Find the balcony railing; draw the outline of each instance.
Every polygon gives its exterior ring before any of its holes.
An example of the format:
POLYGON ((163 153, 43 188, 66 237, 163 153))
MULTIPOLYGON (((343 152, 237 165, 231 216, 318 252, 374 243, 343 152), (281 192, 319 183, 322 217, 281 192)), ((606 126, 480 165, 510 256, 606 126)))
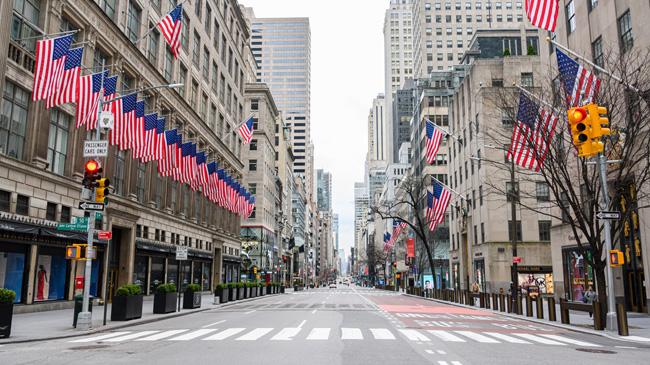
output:
POLYGON ((10 59, 23 68, 31 73, 35 72, 34 71, 35 63, 35 56, 30 52, 16 42, 10 41, 8 52, 8 58, 10 59))

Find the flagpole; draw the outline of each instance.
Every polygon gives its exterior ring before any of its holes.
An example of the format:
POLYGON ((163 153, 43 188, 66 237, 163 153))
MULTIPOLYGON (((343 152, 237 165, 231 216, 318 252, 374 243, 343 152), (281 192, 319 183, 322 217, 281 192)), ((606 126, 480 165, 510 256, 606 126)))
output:
POLYGON ((435 127, 439 129, 447 135, 457 140, 462 146, 463 142, 462 139, 458 138, 458 137, 451 133, 447 130, 441 127, 435 123, 426 118, 426 120, 432 123, 435 127))
POLYGON ((12 40, 17 42, 26 40, 43 38, 48 37, 61 36, 73 34, 79 32, 78 28, 77 30, 73 30, 62 32, 47 34, 43 34, 35 36, 13 39, 12 40))
POLYGON ((566 47, 551 39, 548 37, 545 39, 550 43, 576 57, 588 64, 597 70, 607 75, 611 78, 625 86, 627 88, 637 93, 640 93, 640 90, 624 81, 619 77, 615 75, 611 72, 597 65, 589 60, 566 47))
MULTIPOLYGON (((160 23, 169 13, 165 13, 158 21, 154 26, 150 28, 138 39, 133 43, 137 45, 139 43, 149 35, 160 23)), ((187 2, 187 0, 184 0, 174 6, 174 8, 187 2)), ((181 22, 182 20, 182 13, 181 15, 181 22)))
POLYGON ((555 113, 560 114, 560 111, 557 109, 551 104, 547 102, 541 98, 522 87, 514 82, 513 81, 513 86, 515 87, 530 97, 535 99, 540 103, 545 105, 552 109, 555 113))
POLYGON ((440 184, 447 189, 455 194, 463 200, 466 200, 464 196, 448 186, 436 178, 431 174, 428 174, 431 178, 440 184))

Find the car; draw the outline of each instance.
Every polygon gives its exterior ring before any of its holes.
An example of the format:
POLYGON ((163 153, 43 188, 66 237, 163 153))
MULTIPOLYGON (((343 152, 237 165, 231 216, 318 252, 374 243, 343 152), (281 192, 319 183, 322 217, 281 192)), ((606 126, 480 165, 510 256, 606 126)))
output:
POLYGON ((330 283, 329 286, 330 290, 332 288, 337 288, 337 287, 336 283, 330 283))

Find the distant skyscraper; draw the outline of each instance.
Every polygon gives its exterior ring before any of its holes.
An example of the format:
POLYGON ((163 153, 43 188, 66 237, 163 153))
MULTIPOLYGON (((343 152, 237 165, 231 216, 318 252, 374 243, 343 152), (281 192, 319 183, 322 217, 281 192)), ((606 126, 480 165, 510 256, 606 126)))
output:
POLYGON ((376 162, 385 167, 388 158, 389 158, 387 149, 388 139, 385 116, 384 109, 384 94, 380 94, 373 100, 368 119, 368 139, 368 156, 370 164, 370 168, 377 166, 376 162))
POLYGON ((331 212, 332 206, 332 177, 330 173, 321 169, 317 169, 317 205, 318 211, 331 212))

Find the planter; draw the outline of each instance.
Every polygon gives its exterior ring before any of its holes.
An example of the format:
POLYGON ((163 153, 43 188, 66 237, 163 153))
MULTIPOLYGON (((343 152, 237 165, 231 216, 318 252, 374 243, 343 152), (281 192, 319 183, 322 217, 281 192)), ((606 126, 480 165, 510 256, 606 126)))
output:
POLYGON ((177 293, 156 293, 154 296, 154 301, 153 314, 164 314, 174 312, 176 311, 176 305, 177 293))
POLYGON ((266 294, 272 294, 272 287, 270 286, 266 286, 266 294))
POLYGON ((245 298, 245 296, 246 288, 239 288, 237 289, 238 293, 238 300, 241 300, 245 298))
POLYGON ((236 288, 229 288, 227 289, 229 301, 236 301, 237 299, 237 295, 236 288))
POLYGON ((265 292, 265 288, 264 287, 260 287, 259 286, 258 291, 259 296, 264 296, 266 291, 265 292))
POLYGON ((215 296, 219 297, 219 302, 220 304, 227 303, 229 299, 229 293, 227 288, 225 289, 216 289, 215 292, 215 296))
POLYGON ((188 291, 186 290, 184 294, 183 301, 183 309, 191 309, 200 308, 201 306, 201 302, 202 296, 201 292, 194 292, 188 291))
POLYGON ((10 337, 11 331, 13 312, 13 303, 0 303, 0 338, 4 337, 6 338, 10 337))
POLYGON ((252 287, 251 290, 252 294, 251 297, 257 297, 258 295, 258 287, 252 287))
POLYGON ((132 296, 114 296, 111 311, 111 321, 126 321, 141 318, 142 316, 143 299, 143 295, 136 295, 132 296))
POLYGON ((282 286, 280 288, 280 293, 284 294, 285 292, 285 288, 286 287, 282 286))

